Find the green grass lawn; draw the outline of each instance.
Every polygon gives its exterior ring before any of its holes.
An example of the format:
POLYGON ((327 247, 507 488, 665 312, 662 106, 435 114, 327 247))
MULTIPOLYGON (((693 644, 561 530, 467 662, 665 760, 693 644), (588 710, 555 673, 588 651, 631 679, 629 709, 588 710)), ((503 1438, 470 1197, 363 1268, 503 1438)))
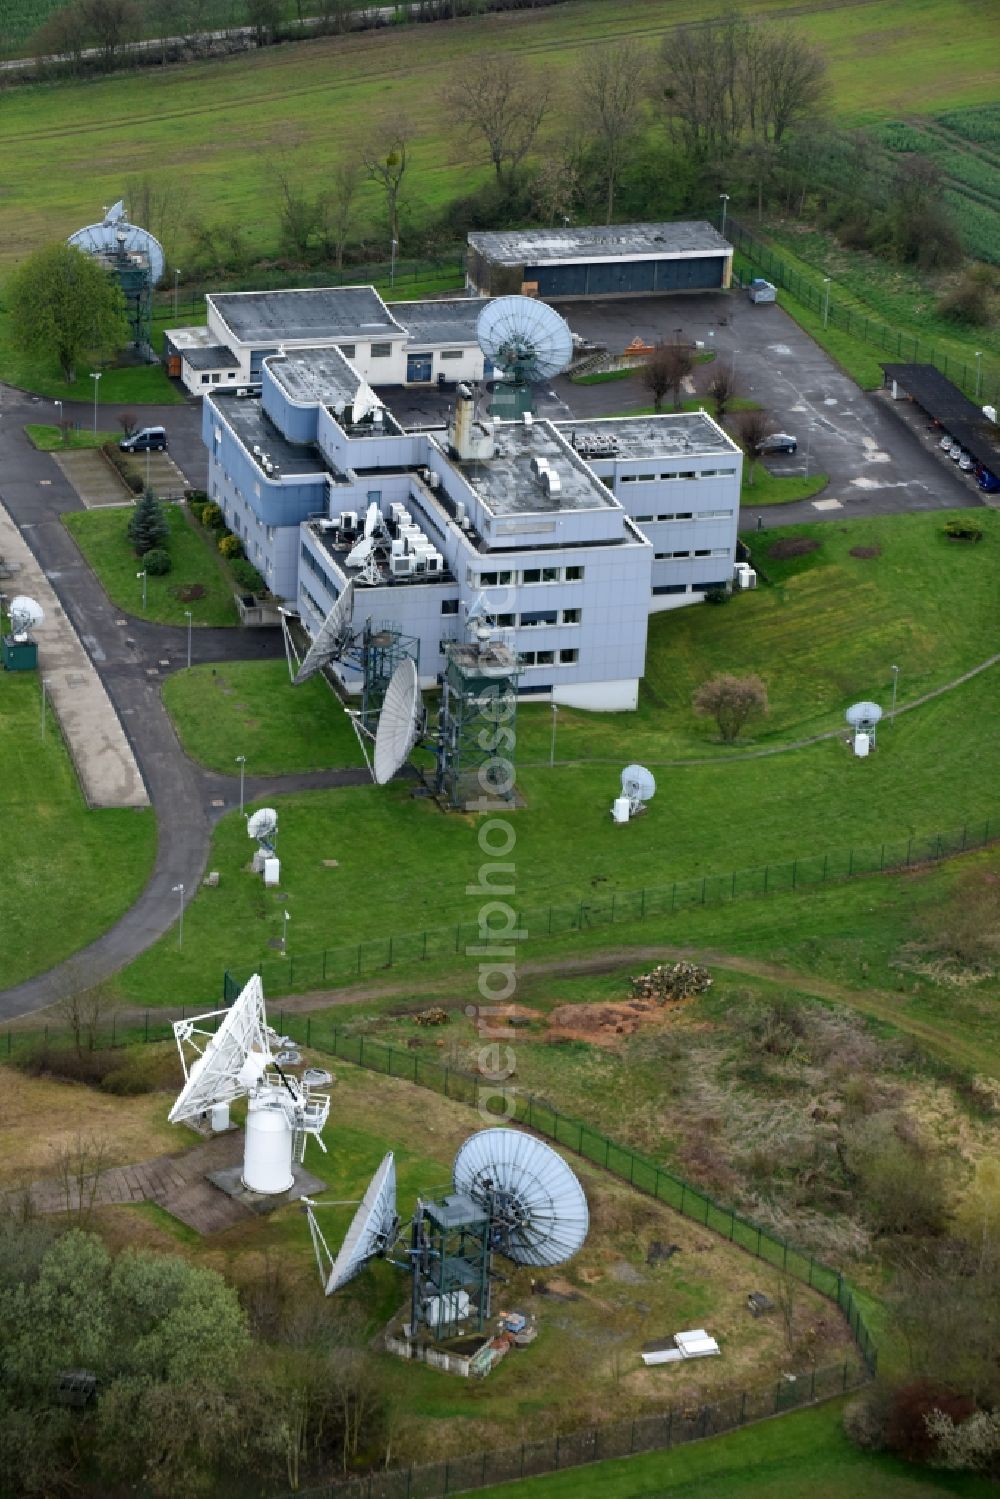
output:
POLYGON ((233 752, 244 753, 249 774, 272 774, 292 769, 306 771, 365 764, 356 736, 343 709, 324 680, 317 676, 292 689, 285 660, 261 662, 234 662, 220 667, 200 666, 174 674, 164 683, 163 697, 187 753, 210 768, 230 775, 238 771, 233 752))
POLYGON ((147 604, 143 609, 142 581, 136 576, 142 566, 126 536, 130 511, 121 509, 69 512, 62 518, 114 604, 132 615, 165 624, 186 625, 186 611, 191 610, 193 625, 234 625, 237 621, 232 584, 209 536, 190 523, 183 509, 175 504, 164 507, 170 527, 170 552, 173 559, 173 570, 164 577, 147 577, 147 604), (194 588, 204 590, 198 598, 183 599, 180 592, 194 588))
POLYGON ((750 509, 790 504, 814 497, 824 489, 829 481, 828 475, 820 473, 803 476, 787 476, 773 473, 768 470, 765 462, 759 460, 753 465, 751 481, 750 466, 745 463, 741 495, 741 506, 750 509))
POLYGON ((40 730, 40 683, 37 675, 0 672, 0 794, 5 831, 4 877, 0 883, 0 989, 47 969, 102 934, 138 897, 152 869, 157 831, 152 810, 88 810, 50 708, 44 740, 40 730))
POLYGON ((64 432, 60 427, 40 424, 26 424, 24 430, 34 447, 40 451, 52 452, 96 448, 100 447, 109 440, 117 440, 117 434, 105 431, 69 430, 64 432))
MULTIPOLYGON (((0 306, 0 380, 22 390, 31 391, 55 400, 93 402, 94 383, 90 376, 91 367, 102 371, 99 393, 99 403, 182 404, 186 398, 168 379, 162 365, 143 365, 110 367, 83 361, 73 382, 67 384, 56 361, 25 354, 14 348, 9 336, 5 311, 0 306)), ((38 240, 25 245, 23 253, 29 253, 40 246, 38 240)))

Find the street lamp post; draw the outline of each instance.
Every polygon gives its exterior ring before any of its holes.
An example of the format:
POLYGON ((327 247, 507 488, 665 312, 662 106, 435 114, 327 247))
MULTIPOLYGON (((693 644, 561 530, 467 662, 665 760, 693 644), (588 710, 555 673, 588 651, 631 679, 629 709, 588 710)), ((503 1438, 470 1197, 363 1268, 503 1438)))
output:
POLYGON ((91 372, 91 377, 94 382, 94 406, 93 429, 96 436, 98 428, 98 402, 99 382, 102 376, 101 372, 91 372))
POLYGON ((723 237, 725 236, 727 209, 729 198, 729 194, 721 192, 719 196, 722 204, 721 215, 721 223, 720 232, 723 237))
POLYGON ((244 799, 245 771, 246 755, 238 755, 236 761, 240 767, 240 804, 239 808, 241 816, 244 812, 244 799))
POLYGON ((555 762, 556 742, 558 713, 558 706, 554 701, 551 705, 552 717, 551 724, 550 759, 550 768, 554 766, 555 762))
POLYGON ((178 948, 182 950, 183 942, 184 902, 184 895, 185 885, 181 883, 172 887, 173 893, 178 893, 179 897, 179 918, 178 941, 178 948))
POLYGON ((982 351, 976 351, 975 355, 976 363, 976 373, 975 396, 976 401, 979 401, 981 394, 981 373, 982 367, 981 363, 982 357, 982 351))
POLYGON ((894 726, 894 722, 896 707, 899 666, 894 664, 891 668, 893 674, 892 693, 892 699, 890 717, 890 724, 894 726))
POLYGON ((41 737, 44 738, 46 731, 46 714, 47 692, 49 684, 47 679, 43 677, 41 681, 41 737))
POLYGON ((63 428, 63 421, 64 417, 63 408, 63 402, 59 399, 55 399, 54 404, 58 411, 58 426, 61 439, 64 443, 66 439, 66 434, 63 428))
POLYGON ((190 669, 192 662, 192 611, 184 610, 187 620, 187 668, 190 669))
POLYGON ((823 327, 826 329, 828 322, 830 299, 830 295, 831 277, 824 277, 824 284, 825 292, 824 296, 823 317, 823 327))
POLYGON ((147 606, 147 571, 144 569, 136 573, 136 577, 142 581, 142 604, 144 611, 147 606))
POLYGON ((391 241, 390 288, 394 287, 395 268, 396 256, 398 248, 398 240, 394 237, 391 241))
POLYGON ((178 299, 179 277, 181 273, 179 269, 175 269, 174 274, 174 319, 176 320, 178 316, 178 299))
POLYGON ((288 924, 290 919, 290 915, 286 908, 283 912, 282 951, 283 955, 287 955, 287 936, 288 924))

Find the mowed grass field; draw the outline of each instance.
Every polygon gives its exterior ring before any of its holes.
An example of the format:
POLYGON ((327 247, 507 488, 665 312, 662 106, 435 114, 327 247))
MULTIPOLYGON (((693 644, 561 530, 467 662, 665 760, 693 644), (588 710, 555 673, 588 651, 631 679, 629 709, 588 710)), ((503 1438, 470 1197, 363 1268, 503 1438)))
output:
POLYGON ((45 736, 41 735, 40 686, 38 675, 0 672, 0 800, 4 829, 4 876, 0 883, 0 990, 47 968, 97 938, 137 899, 151 871, 156 843, 156 829, 152 810, 88 810, 50 706, 45 736))
MULTIPOLYGON (((0 178, 0 266, 11 266, 36 246, 94 220, 103 204, 121 196, 130 176, 154 173, 158 190, 174 194, 165 240, 174 248, 185 243, 184 221, 192 214, 214 221, 239 217, 255 251, 270 249, 277 231, 265 161, 276 140, 287 141, 303 184, 314 192, 325 185, 331 162, 357 153, 351 143, 384 112, 406 110, 417 129, 405 190, 409 214, 418 221, 489 175, 478 144, 444 104, 449 81, 470 58, 489 51, 511 51, 549 80, 558 94, 546 128, 553 137, 564 129, 568 78, 585 50, 633 36, 654 55, 667 29, 705 16, 700 0, 576 0, 553 8, 288 45, 223 62, 130 74, 82 84, 60 83, 11 89, 0 95, 0 128, 5 146, 0 178)), ((756 2, 738 8, 788 20, 828 54, 834 111, 854 122, 897 117, 919 100, 921 111, 939 111, 990 101, 995 91, 995 50, 987 40, 997 18, 960 0, 910 0, 903 25, 896 0, 859 4, 756 2)), ((369 186, 361 204, 369 230, 381 219, 379 198, 369 186)))

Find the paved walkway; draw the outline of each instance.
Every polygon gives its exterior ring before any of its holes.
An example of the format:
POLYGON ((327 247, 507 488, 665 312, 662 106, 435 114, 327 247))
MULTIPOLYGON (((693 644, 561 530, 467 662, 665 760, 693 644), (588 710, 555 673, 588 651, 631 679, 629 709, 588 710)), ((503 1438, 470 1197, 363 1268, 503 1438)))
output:
POLYGON ((133 505, 134 497, 119 475, 97 450, 82 450, 52 453, 53 459, 86 508, 98 508, 108 506, 133 505))
POLYGON ((136 808, 150 805, 140 769, 111 700, 75 629, 61 606, 54 589, 5 508, 0 503, 0 552, 17 570, 10 589, 35 597, 45 611, 45 620, 37 632, 39 668, 51 704, 72 757, 86 802, 93 808, 136 808))

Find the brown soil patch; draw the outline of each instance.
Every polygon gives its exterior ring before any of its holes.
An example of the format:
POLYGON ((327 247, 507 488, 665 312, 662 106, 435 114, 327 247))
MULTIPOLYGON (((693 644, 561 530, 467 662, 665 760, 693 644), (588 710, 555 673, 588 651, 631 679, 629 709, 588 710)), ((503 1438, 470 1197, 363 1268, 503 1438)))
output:
POLYGON ((649 1000, 636 998, 628 1001, 587 1004, 567 1004, 559 1006, 550 1013, 548 1039, 553 1041, 564 1040, 580 1041, 599 1046, 613 1047, 642 1028, 660 1024, 689 1001, 681 1000, 659 1005, 649 1000))
POLYGON ((191 602, 202 598, 205 594, 206 590, 204 585, 198 584, 192 584, 183 586, 178 585, 171 590, 175 597, 183 602, 191 602))
POLYGON ((780 540, 772 544, 768 549, 767 555, 776 560, 782 560, 807 555, 819 549, 821 543, 813 538, 795 537, 780 540))
POLYGON ((849 555, 856 558, 865 559, 872 559, 881 556, 881 547, 877 545, 870 545, 868 546, 857 546, 850 549, 849 555))

